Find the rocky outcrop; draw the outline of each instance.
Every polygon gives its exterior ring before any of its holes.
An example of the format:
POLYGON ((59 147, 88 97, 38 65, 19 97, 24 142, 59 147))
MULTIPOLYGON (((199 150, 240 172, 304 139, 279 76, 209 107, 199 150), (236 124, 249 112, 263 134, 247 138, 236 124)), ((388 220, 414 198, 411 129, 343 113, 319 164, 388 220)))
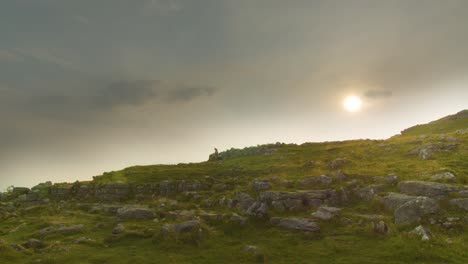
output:
POLYGON ((252 188, 257 192, 268 190, 272 188, 272 184, 267 180, 255 180, 252 184, 252 188))
POLYGON ((124 219, 150 219, 154 218, 154 214, 152 210, 148 208, 134 207, 123 207, 117 210, 117 216, 124 219))
POLYGON ((370 200, 374 198, 376 194, 384 190, 385 189, 385 185, 381 184, 374 184, 360 188, 357 188, 353 191, 356 196, 361 199, 370 200))
POLYGON ((455 191, 459 190, 461 188, 453 185, 434 182, 416 181, 404 181, 398 183, 398 190, 402 193, 409 195, 420 196, 425 196, 440 199, 438 198, 443 198, 449 195, 449 193, 455 191))
POLYGON ((332 207, 324 206, 320 206, 317 211, 311 214, 313 217, 322 220, 329 220, 334 217, 339 216, 341 213, 341 208, 332 207))
POLYGON ((100 201, 111 202, 115 202, 128 200, 130 197, 130 185, 126 183, 118 182, 112 182, 110 183, 102 184, 95 187, 95 198, 100 201))
POLYGON ((411 150, 408 154, 413 155, 418 155, 419 157, 420 158, 424 160, 432 158, 434 154, 443 151, 450 151, 456 148, 458 144, 454 143, 444 143, 438 142, 440 143, 435 143, 427 144, 417 147, 411 150))
POLYGON ((466 211, 468 211, 468 198, 461 198, 457 199, 454 199, 450 200, 450 205, 457 207, 466 211))
POLYGON ((69 233, 73 233, 81 231, 84 229, 84 225, 80 224, 81 225, 63 226, 65 225, 54 226, 48 227, 43 229, 38 232, 39 235, 45 235, 54 234, 61 233, 59 234, 69 233))
POLYGON ((303 211, 307 210, 311 208, 316 208, 323 204, 336 204, 339 198, 335 190, 309 190, 307 191, 288 192, 276 191, 270 191, 264 192, 260 194, 259 201, 266 203, 267 205, 280 212, 287 211, 303 211))
POLYGON ((246 211, 253 205, 255 201, 249 194, 242 192, 238 193, 237 193, 232 200, 232 206, 233 206, 240 210, 245 212, 246 211))
POLYGON ((382 197, 382 201, 386 209, 389 210, 393 211, 407 202, 417 199, 417 197, 415 196, 411 196, 403 194, 390 192, 387 196, 382 197))
POLYGON ((164 224, 161 231, 162 234, 174 233, 189 232, 198 229, 200 226, 200 221, 196 220, 190 220, 192 221, 188 221, 176 224, 164 224))
POLYGON ((284 228, 309 232, 316 232, 320 230, 320 229, 319 225, 314 221, 316 220, 305 218, 286 218, 274 217, 270 219, 270 223, 276 226, 284 228))
POLYGON ((422 241, 426 241, 431 239, 432 237, 432 233, 427 229, 420 225, 410 232, 410 234, 414 234, 419 236, 420 237, 422 241))
POLYGON ((436 174, 435 174, 431 176, 431 180, 436 181, 441 181, 452 182, 456 181, 456 178, 454 174, 450 172, 441 172, 436 174))
POLYGON ((438 213, 440 210, 440 208, 437 201, 433 199, 425 197, 418 197, 417 199, 411 200, 398 207, 395 211, 394 215, 395 223, 399 225, 403 225, 412 224, 420 222, 423 216, 425 216, 438 213))

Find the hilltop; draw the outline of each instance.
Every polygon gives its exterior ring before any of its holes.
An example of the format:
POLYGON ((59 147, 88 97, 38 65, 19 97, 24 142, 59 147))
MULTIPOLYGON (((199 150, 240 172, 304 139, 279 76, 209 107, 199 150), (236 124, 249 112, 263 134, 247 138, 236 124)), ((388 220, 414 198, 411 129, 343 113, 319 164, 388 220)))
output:
POLYGON ((2 263, 467 263, 468 225, 468 109, 426 124, 413 126, 386 140, 355 140, 317 143, 293 144, 277 143, 239 149, 233 149, 211 154, 206 162, 170 165, 136 166, 95 176, 92 181, 69 183, 42 183, 31 189, 16 187, 0 195, 0 258, 2 263))

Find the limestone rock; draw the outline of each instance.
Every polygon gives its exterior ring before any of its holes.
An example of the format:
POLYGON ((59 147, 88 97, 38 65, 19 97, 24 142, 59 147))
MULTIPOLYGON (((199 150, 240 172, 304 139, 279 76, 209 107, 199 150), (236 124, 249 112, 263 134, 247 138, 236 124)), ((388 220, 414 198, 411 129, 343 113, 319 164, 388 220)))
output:
POLYGON ((316 232, 320 230, 320 228, 317 223, 313 219, 303 218, 286 218, 274 217, 270 219, 271 224, 275 225, 276 226, 288 229, 292 229, 297 230, 309 232, 316 232))
POLYGON ((53 227, 48 227, 41 230, 39 232, 40 235, 46 235, 60 233, 60 234, 67 233, 73 233, 82 231, 84 229, 84 225, 80 224, 81 225, 63 226, 53 227))
POLYGON ((394 210, 406 203, 406 202, 417 199, 417 197, 415 196, 410 196, 405 194, 389 192, 388 195, 383 197, 382 200, 386 209, 389 210, 394 210))
POLYGON ((385 186, 386 185, 380 184, 374 184, 360 188, 355 189, 354 192, 356 196, 362 199, 369 200, 373 198, 376 194, 384 190, 385 186))
POLYGON ((272 188, 272 184, 269 181, 265 180, 255 180, 252 184, 253 189, 258 192, 268 190, 272 188))
POLYGON ((22 245, 24 247, 30 249, 38 249, 46 247, 47 245, 46 243, 40 240, 36 239, 29 239, 27 242, 22 245))
POLYGON ((233 199, 234 206, 236 206, 239 210, 244 211, 244 212, 250 208, 255 201, 249 194, 242 192, 240 192, 235 195, 233 199))
POLYGON ((408 154, 413 155, 418 155, 419 157, 420 158, 425 160, 428 159, 432 158, 432 156, 436 153, 443 151, 449 151, 454 149, 458 146, 457 145, 456 143, 442 143, 438 142, 440 143, 435 143, 427 144, 417 147, 411 150, 408 154))
POLYGON ((443 181, 452 182, 456 181, 456 179, 455 175, 450 172, 441 172, 436 174, 435 174, 431 176, 431 180, 436 181, 443 181))
POLYGON ((332 207, 324 206, 320 206, 317 211, 313 213, 312 214, 313 217, 322 220, 329 220, 334 217, 339 216, 341 213, 341 208, 332 207))
POLYGON ((466 211, 468 211, 468 198, 457 198, 459 199, 454 199, 450 200, 450 204, 466 211))
POLYGON ((407 202, 399 207, 395 211, 395 223, 401 225, 419 223, 423 216, 431 214, 435 214, 439 212, 440 208, 436 200, 430 198, 424 197, 418 197, 418 198, 407 202))
POLYGON ((398 183, 398 190, 402 193, 410 195, 421 196, 425 196, 433 198, 442 198, 449 195, 450 192, 456 191, 460 189, 460 187, 448 184, 434 182, 416 181, 403 181, 398 183))
POLYGON ((247 218, 241 216, 235 213, 233 213, 230 218, 231 222, 237 223, 243 225, 245 225, 247 222, 247 218))
POLYGON ((427 241, 431 239, 432 237, 432 233, 427 229, 420 225, 421 226, 416 227, 413 231, 409 232, 412 234, 415 234, 419 236, 420 236, 422 241, 427 241))
POLYGON ((388 233, 389 231, 389 229, 387 225, 384 221, 380 221, 376 223, 373 223, 373 229, 375 233, 381 234, 383 235, 388 233))
POLYGON ((152 210, 147 208, 131 207, 123 207, 117 210, 117 216, 124 219, 150 219, 154 218, 154 214, 152 210))
POLYGON ((254 203, 247 209, 246 213, 247 215, 256 217, 261 218, 266 216, 267 215, 268 207, 267 203, 258 201, 254 203))
POLYGON ((124 233, 126 229, 125 230, 125 226, 121 223, 118 224, 113 228, 112 233, 114 235, 118 235, 124 233))
POLYGON ((200 227, 200 221, 198 220, 190 220, 192 221, 188 221, 176 224, 167 224, 163 225, 162 230, 162 234, 165 234, 173 232, 174 233, 189 232, 194 230, 200 227))

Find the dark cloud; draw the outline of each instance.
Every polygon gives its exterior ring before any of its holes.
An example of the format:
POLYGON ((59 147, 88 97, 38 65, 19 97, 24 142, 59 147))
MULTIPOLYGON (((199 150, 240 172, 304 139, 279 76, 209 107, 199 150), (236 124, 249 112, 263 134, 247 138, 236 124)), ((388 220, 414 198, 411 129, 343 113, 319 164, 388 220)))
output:
POLYGON ((374 99, 379 98, 387 98, 392 96, 393 95, 392 91, 388 90, 367 90, 364 95, 368 98, 374 99))
POLYGON ((212 87, 197 87, 183 86, 181 87, 177 87, 176 89, 168 91, 167 98, 167 100, 171 102, 182 101, 188 101, 192 100, 197 97, 204 96, 212 96, 216 91, 216 89, 212 87))
POLYGON ((104 88, 98 90, 94 96, 95 102, 99 108, 104 107, 104 108, 113 107, 121 105, 139 105, 144 103, 157 97, 161 92, 162 82, 158 80, 134 80, 132 81, 124 80, 122 81, 114 82, 104 88))

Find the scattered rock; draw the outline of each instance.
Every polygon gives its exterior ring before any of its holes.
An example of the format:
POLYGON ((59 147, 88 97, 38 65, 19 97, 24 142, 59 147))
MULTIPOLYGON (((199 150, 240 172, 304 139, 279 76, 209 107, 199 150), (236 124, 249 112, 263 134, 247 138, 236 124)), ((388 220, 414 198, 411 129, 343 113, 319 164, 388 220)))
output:
POLYGON ((247 215, 256 217, 261 218, 266 216, 267 215, 268 207, 267 203, 258 201, 254 203, 250 206, 246 212, 247 215))
POLYGON ((316 220, 305 218, 286 218, 274 217, 270 219, 271 224, 284 228, 297 230, 309 232, 316 232, 320 230, 319 226, 318 225, 315 221, 316 220))
POLYGON ((124 233, 126 229, 125 230, 125 226, 121 223, 118 224, 113 228, 112 233, 114 235, 118 235, 124 233))
POLYGON ((328 163, 328 165, 331 169, 335 169, 339 168, 348 163, 348 160, 345 158, 336 158, 336 159, 328 163))
POLYGON ((164 214, 164 217, 168 219, 175 220, 192 220, 195 218, 195 214, 193 210, 187 211, 189 210, 184 210, 180 211, 170 211, 164 214))
POLYGON ((265 180, 255 180, 252 184, 253 189, 257 192, 268 190, 272 188, 272 184, 269 181, 265 180))
POLYGON ((373 222, 373 229, 375 233, 382 234, 387 234, 389 230, 388 226, 387 225, 384 221, 380 221, 375 224, 373 222))
POLYGON ((74 240, 73 243, 76 244, 83 244, 87 243, 94 242, 94 240, 86 237, 81 237, 79 238, 74 240))
POLYGON ((455 175, 450 172, 442 172, 431 176, 431 180, 438 181, 443 181, 452 182, 456 181, 456 179, 455 175))
POLYGON ((419 157, 420 158, 424 160, 429 159, 436 153, 443 151, 450 151, 456 148, 458 144, 454 143, 433 143, 431 144, 426 144, 415 148, 411 150, 408 154, 413 155, 418 155, 419 157))
POLYGON ((386 209, 392 211, 396 209, 404 204, 409 201, 417 199, 417 197, 415 196, 410 196, 405 194, 389 192, 387 196, 382 197, 381 201, 382 200, 386 209))
POLYGON ((417 227, 412 231, 409 233, 414 234, 420 236, 422 241, 427 241, 431 239, 432 237, 432 233, 427 229, 420 225, 420 226, 417 227))
POLYGON ((258 249, 257 246, 249 245, 245 246, 242 248, 244 251, 256 251, 258 249))
POLYGON ((394 174, 390 174, 385 177, 385 179, 386 183, 390 185, 393 185, 397 183, 398 181, 398 175, 394 174))
POLYGON ((46 243, 40 240, 36 239, 29 239, 27 242, 22 245, 24 247, 30 249, 38 249, 46 247, 47 245, 46 243))
POLYGON ((450 192, 456 191, 460 189, 460 187, 448 184, 434 182, 416 181, 403 181, 398 183, 398 190, 402 193, 410 195, 419 196, 425 196, 433 198, 442 198, 448 196, 450 192))
POLYGON ((327 186, 331 184, 332 182, 332 178, 326 175, 322 175, 318 176, 310 176, 303 179, 297 181, 298 185, 302 187, 313 187, 317 185, 323 185, 327 186))
POLYGON ((454 199, 450 200, 450 204, 466 211, 468 211, 468 198, 457 198, 459 199, 454 199))
POLYGON ((320 206, 317 211, 313 213, 312 214, 313 217, 322 220, 329 220, 332 218, 340 215, 342 209, 340 208, 324 206, 320 206))
POLYGON ((395 210, 395 223, 399 225, 413 224, 420 222, 422 217, 426 215, 438 213, 440 209, 438 204, 436 200, 430 198, 424 197, 418 197, 417 199, 411 200, 402 205, 395 210))
POLYGON ((234 196, 233 201, 234 206, 238 208, 239 210, 244 211, 244 212, 250 208, 255 201, 249 194, 243 192, 239 192, 241 193, 238 193, 234 196))
POLYGON ((167 224, 163 225, 162 230, 162 234, 174 233, 189 232, 199 228, 200 226, 200 221, 198 220, 190 220, 192 221, 188 221, 176 224, 167 224))
POLYGON ((23 246, 16 244, 11 244, 10 247, 15 250, 19 251, 23 251, 26 250, 23 246))
POLYGON ((118 209, 117 213, 118 217, 125 219, 153 219, 154 215, 153 211, 147 208, 129 207, 123 207, 119 209, 118 209))
POLYGON ((355 189, 354 192, 356 196, 362 199, 368 200, 373 199, 375 195, 379 192, 383 191, 385 189, 385 185, 381 184, 374 184, 360 188, 355 189))

